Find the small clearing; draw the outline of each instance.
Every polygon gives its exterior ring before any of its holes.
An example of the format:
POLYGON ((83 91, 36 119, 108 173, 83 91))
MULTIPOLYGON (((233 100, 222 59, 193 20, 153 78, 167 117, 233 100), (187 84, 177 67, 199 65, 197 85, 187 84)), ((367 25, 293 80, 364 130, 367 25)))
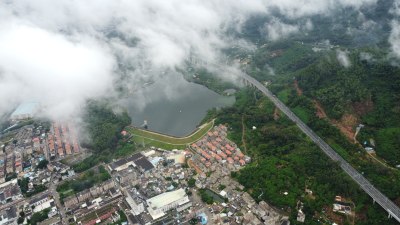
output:
POLYGON ((321 104, 316 100, 313 100, 314 105, 316 109, 316 115, 319 119, 328 118, 330 122, 340 130, 342 134, 343 134, 350 140, 354 141, 355 130, 354 127, 358 125, 359 120, 358 119, 355 115, 346 113, 347 114, 344 114, 340 120, 337 120, 329 119, 321 104))
POLYGON ((280 112, 278 108, 276 106, 273 114, 273 117, 275 121, 279 119, 280 117, 280 112))
POLYGON ((294 86, 298 96, 300 96, 304 93, 303 92, 300 88, 298 84, 298 81, 296 80, 294 80, 294 86))
POLYGON ((317 100, 313 100, 313 102, 315 106, 316 110, 316 114, 319 119, 327 118, 327 116, 324 110, 321 105, 317 100))

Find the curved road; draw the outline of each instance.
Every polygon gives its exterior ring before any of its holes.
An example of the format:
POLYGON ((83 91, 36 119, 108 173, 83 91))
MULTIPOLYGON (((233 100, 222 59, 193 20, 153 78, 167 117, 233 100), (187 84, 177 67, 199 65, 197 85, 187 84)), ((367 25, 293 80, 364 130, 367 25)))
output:
POLYGON ((339 164, 342 169, 370 196, 374 199, 373 200, 383 207, 389 214, 399 222, 400 222, 400 208, 396 205, 376 188, 365 178, 338 154, 323 140, 316 134, 304 123, 285 105, 271 92, 262 84, 252 77, 246 74, 242 73, 241 76, 247 84, 250 84, 255 87, 264 94, 285 114, 315 143, 318 145, 327 156, 339 164))

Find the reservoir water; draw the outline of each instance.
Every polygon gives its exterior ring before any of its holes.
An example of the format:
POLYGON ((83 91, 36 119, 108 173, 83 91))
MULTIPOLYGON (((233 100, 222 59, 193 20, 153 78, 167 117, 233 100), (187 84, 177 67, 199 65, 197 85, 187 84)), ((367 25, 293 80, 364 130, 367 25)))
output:
POLYGON ((234 97, 222 96, 201 85, 189 82, 178 76, 168 76, 168 78, 163 78, 150 85, 143 88, 139 91, 132 93, 132 96, 127 99, 126 105, 129 113, 132 119, 133 125, 137 126, 141 126, 146 119, 149 130, 155 131, 175 136, 184 136, 194 131, 206 114, 208 110, 217 107, 223 107, 232 105, 235 101, 234 97))

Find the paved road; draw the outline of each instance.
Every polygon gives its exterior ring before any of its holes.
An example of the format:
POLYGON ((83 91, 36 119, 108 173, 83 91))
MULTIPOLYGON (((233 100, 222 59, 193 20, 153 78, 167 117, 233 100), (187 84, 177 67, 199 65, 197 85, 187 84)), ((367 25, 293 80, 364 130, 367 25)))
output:
POLYGON ((57 206, 59 210, 61 216, 62 224, 68 224, 68 218, 66 214, 65 207, 61 204, 60 197, 57 191, 56 192, 57 183, 56 185, 53 181, 53 173, 50 180, 49 193, 53 196, 55 203, 57 206))
POLYGON ((325 154, 333 160, 337 162, 344 171, 370 196, 374 199, 373 200, 383 207, 389 214, 399 222, 400 222, 400 208, 396 205, 376 188, 365 178, 338 154, 323 140, 316 134, 304 123, 285 105, 271 92, 262 84, 252 77, 246 74, 241 73, 241 76, 247 84, 250 84, 255 87, 268 97, 271 101, 297 125, 310 139, 320 147, 325 154))

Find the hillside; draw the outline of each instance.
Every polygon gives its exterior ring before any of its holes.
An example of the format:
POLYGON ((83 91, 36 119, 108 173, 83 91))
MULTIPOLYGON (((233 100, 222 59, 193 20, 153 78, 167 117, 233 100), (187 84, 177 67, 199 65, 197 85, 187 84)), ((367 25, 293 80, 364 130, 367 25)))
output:
POLYGON ((365 125, 357 139, 364 147, 371 147, 375 148, 376 154, 386 160, 390 165, 394 166, 400 164, 400 108, 399 104, 400 100, 400 69, 396 66, 392 66, 389 60, 382 58, 381 52, 370 50, 365 51, 361 50, 354 50, 349 55, 351 62, 351 66, 347 68, 340 65, 332 54, 319 60, 296 73, 296 79, 305 96, 320 103, 329 118, 343 124, 351 117, 353 121, 347 124, 354 133, 359 123, 365 125), (361 56, 367 55, 371 58, 366 59, 361 56), (371 143, 370 139, 375 140, 371 143))

